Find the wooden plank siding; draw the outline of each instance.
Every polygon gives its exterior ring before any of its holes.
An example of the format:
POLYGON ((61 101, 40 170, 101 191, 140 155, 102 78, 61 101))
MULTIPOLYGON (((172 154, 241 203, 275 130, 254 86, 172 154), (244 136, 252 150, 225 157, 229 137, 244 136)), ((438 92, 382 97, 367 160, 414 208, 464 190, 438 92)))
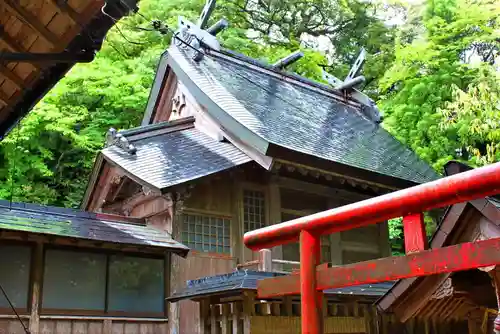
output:
MULTIPOLYGON (((236 259, 232 257, 215 254, 192 251, 185 260, 181 259, 180 268, 179 279, 183 284, 184 287, 187 280, 197 279, 199 278, 232 272, 236 266, 236 259)), ((196 333, 199 327, 200 319, 199 307, 198 303, 188 300, 177 302, 180 306, 180 333, 196 333)))
MULTIPOLYGON (((56 317, 46 316, 41 316, 39 323, 39 331, 31 332, 33 334, 37 333, 42 334, 168 334, 168 328, 166 319, 137 319, 131 318, 127 319, 99 317, 66 317, 60 316, 56 317)), ((0 334, 26 334, 18 320, 13 316, 0 318, 0 334)), ((24 317, 25 326, 29 326, 29 317, 24 317)))

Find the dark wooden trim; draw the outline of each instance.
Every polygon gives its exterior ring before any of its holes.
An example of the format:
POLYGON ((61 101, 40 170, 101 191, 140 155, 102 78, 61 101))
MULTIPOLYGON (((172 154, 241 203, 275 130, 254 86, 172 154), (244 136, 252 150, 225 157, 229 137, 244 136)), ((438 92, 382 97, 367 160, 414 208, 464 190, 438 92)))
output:
POLYGON ((266 154, 276 159, 281 159, 295 162, 300 164, 317 168, 347 177, 366 181, 379 186, 394 189, 402 189, 417 185, 418 183, 385 175, 371 171, 338 163, 295 151, 270 143, 266 154))
POLYGON ((106 255, 105 274, 105 281, 104 300, 104 310, 107 311, 109 306, 109 283, 110 261, 111 255, 106 255))
MULTIPOLYGON (((7 67, 2 64, 0 64, 0 74, 2 75, 14 83, 18 88, 22 89, 25 85, 23 79, 18 76, 13 72, 8 69, 7 67)), ((0 34, 0 39, 2 39, 2 41, 4 37, 5 36, 0 34)))
POLYGON ((144 253, 140 251, 126 251, 116 250, 103 248, 95 249, 97 248, 79 247, 74 246, 52 245, 46 245, 45 250, 57 250, 70 252, 89 253, 96 253, 106 255, 108 256, 117 255, 136 257, 142 258, 157 259, 163 259, 163 254, 158 254, 144 253))
POLYGON ((31 313, 30 314, 29 329, 31 333, 39 333, 39 317, 42 299, 43 284, 44 268, 44 260, 45 256, 44 251, 44 243, 38 242, 35 246, 32 253, 32 261, 30 271, 30 295, 31 299, 30 308, 31 313))
POLYGON ((47 308, 43 308, 42 306, 40 313, 42 315, 70 315, 91 316, 105 316, 106 312, 103 310, 96 310, 74 309, 63 309, 47 308))
POLYGON ((52 0, 52 3, 56 5, 59 10, 58 11, 65 14, 75 23, 80 26, 84 23, 82 19, 80 17, 81 14, 77 12, 65 1, 52 0))
MULTIPOLYGON (((1 307, 0 308, 0 314, 10 315, 14 315, 15 317, 15 314, 10 307, 5 307, 7 308, 1 307)), ((27 309, 29 308, 15 308, 16 311, 19 315, 30 316, 30 311, 27 309)))
POLYGON ((163 316, 168 319, 168 313, 169 303, 167 300, 171 293, 170 271, 172 260, 172 256, 175 256, 171 253, 167 253, 166 255, 165 253, 164 266, 164 309, 163 316))
POLYGON ((163 312, 138 312, 118 311, 106 311, 105 315, 109 316, 124 317, 145 318, 164 318, 165 316, 163 312))

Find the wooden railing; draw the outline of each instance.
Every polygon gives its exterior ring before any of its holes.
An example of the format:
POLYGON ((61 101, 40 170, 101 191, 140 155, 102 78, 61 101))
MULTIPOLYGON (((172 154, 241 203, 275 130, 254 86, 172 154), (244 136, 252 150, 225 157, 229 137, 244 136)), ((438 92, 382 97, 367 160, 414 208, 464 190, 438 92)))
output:
POLYGON ((275 272, 280 273, 290 273, 295 271, 287 271, 282 269, 283 265, 287 265, 297 267, 293 269, 299 269, 300 265, 300 261, 293 261, 278 259, 273 259, 272 254, 270 249, 264 249, 259 251, 259 259, 242 263, 237 265, 237 269, 251 268, 255 268, 259 271, 275 272), (279 270, 275 265, 275 264, 279 265, 279 270))

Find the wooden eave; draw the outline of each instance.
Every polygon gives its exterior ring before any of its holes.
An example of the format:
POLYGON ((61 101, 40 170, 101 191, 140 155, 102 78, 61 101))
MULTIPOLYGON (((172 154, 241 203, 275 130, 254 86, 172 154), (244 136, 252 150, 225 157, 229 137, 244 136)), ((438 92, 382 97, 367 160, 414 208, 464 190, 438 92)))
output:
MULTIPOLYGON (((70 56, 78 53, 98 51, 106 34, 115 22, 110 18, 102 13, 101 8, 105 5, 105 0, 4 0, 0 5, 0 52, 23 54, 53 54, 64 53, 70 56)), ((63 62, 59 60, 26 62, 2 61, 0 56, 0 139, 4 137, 18 121, 28 113, 32 108, 66 73, 76 62, 71 60, 63 62)), ((106 12, 117 19, 121 18, 126 11, 118 7, 119 1, 106 5, 106 12)))

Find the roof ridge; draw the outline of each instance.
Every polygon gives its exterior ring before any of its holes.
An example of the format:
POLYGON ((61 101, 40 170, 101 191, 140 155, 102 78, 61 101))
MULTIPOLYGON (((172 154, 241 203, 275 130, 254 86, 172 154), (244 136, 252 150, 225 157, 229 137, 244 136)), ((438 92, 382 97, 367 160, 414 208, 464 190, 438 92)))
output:
POLYGON ((195 118, 192 116, 177 119, 177 120, 161 122, 137 127, 135 128, 119 131, 113 128, 109 129, 107 133, 105 147, 116 146, 124 150, 130 154, 136 154, 137 148, 131 143, 133 142, 142 139, 150 138, 165 134, 189 129, 194 127, 195 118))
POLYGON ((62 207, 20 202, 10 202, 6 200, 0 200, 0 209, 11 209, 17 211, 29 212, 38 214, 51 213, 49 214, 65 217, 74 217, 82 219, 101 219, 116 223, 143 225, 143 223, 141 224, 142 219, 115 215, 111 214, 104 214, 62 207))
POLYGON ((123 136, 131 136, 145 133, 151 131, 174 127, 180 125, 188 124, 190 123, 194 123, 195 119, 192 115, 174 120, 155 123, 150 124, 146 125, 142 125, 134 128, 122 130, 118 131, 117 134, 121 134, 123 136))
POLYGON ((240 61, 245 62, 249 65, 259 67, 260 70, 268 71, 274 74, 282 77, 286 77, 292 80, 296 80, 298 82, 290 82, 293 84, 304 84, 309 89, 313 88, 322 90, 326 93, 334 95, 344 103, 350 103, 360 104, 359 102, 351 99, 346 100, 344 95, 338 90, 327 84, 310 79, 293 72, 284 71, 277 69, 270 64, 265 63, 259 60, 228 49, 221 49, 220 51, 208 50, 207 51, 210 55, 232 61, 240 61))

